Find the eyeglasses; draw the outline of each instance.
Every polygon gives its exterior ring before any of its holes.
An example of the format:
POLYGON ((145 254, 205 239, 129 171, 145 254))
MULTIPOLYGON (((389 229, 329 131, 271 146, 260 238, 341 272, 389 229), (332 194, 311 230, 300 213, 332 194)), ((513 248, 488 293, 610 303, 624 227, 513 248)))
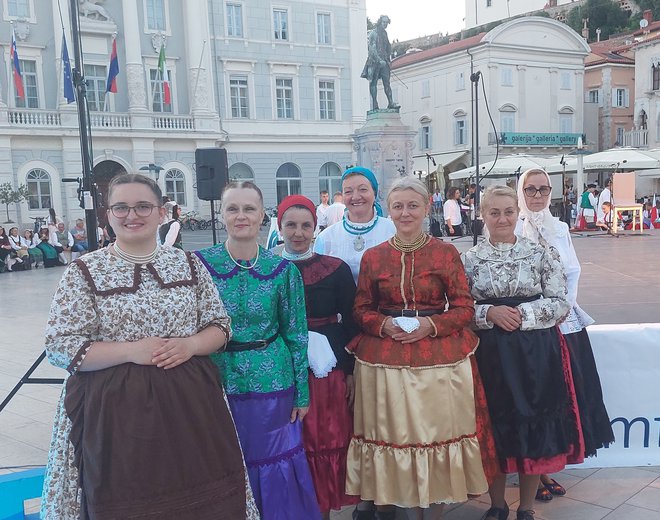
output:
POLYGON ((137 217, 147 217, 151 215, 153 211, 153 209, 157 207, 160 208, 161 206, 145 203, 143 204, 138 204, 135 206, 130 206, 123 204, 119 204, 110 206, 110 210, 116 218, 124 218, 128 216, 132 209, 137 217))
POLYGON ((529 186, 523 189, 525 195, 531 197, 535 197, 538 192, 544 197, 550 194, 552 190, 551 186, 541 186, 539 189, 533 186, 529 186))

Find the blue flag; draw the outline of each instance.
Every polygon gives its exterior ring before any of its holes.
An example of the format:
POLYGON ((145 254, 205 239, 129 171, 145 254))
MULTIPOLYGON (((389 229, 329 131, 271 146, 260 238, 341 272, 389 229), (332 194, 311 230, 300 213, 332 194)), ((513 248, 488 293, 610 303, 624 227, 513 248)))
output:
POLYGON ((72 78, 71 66, 68 52, 66 40, 65 36, 63 31, 62 57, 64 85, 64 90, 63 92, 68 104, 75 101, 75 91, 72 78))

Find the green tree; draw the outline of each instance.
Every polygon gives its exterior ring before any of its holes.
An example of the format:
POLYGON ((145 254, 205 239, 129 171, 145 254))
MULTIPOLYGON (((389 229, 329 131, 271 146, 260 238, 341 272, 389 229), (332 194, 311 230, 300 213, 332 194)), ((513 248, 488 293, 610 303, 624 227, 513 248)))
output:
POLYGON ((660 0, 636 0, 637 5, 640 9, 640 12, 630 17, 629 21, 628 28, 632 30, 636 30, 640 28, 639 23, 645 10, 651 10, 654 20, 660 20, 660 0))
POLYGON ((15 190, 10 182, 7 182, 0 185, 0 203, 5 204, 7 217, 6 223, 12 223, 9 217, 9 205, 13 203, 19 203, 26 199, 28 195, 28 189, 26 185, 21 185, 15 190))
POLYGON ((588 18, 588 24, 587 25, 590 30, 589 41, 593 41, 596 37, 596 28, 601 30, 600 40, 608 39, 610 35, 627 29, 629 14, 621 9, 618 3, 612 0, 588 0, 586 4, 576 7, 570 11, 567 17, 567 24, 579 34, 582 34, 583 20, 588 18))

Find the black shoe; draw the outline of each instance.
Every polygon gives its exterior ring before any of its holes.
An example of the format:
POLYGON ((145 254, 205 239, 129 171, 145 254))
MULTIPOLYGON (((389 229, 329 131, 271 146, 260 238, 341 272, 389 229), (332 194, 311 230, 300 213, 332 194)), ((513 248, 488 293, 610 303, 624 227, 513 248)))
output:
POLYGON ((352 520, 376 520, 376 513, 375 509, 371 510, 364 511, 360 511, 356 508, 352 514, 352 520))
POLYGON ((374 517, 378 520, 395 520, 396 515, 396 511, 380 511, 376 513, 376 517, 374 517))
POLYGON ((517 511, 516 520, 534 520, 534 511, 532 510, 520 511, 521 510, 517 511))
POLYGON ((490 517, 490 518, 494 518, 498 520, 507 520, 510 512, 508 505, 506 505, 502 508, 492 507, 488 510, 483 518, 485 520, 490 517))

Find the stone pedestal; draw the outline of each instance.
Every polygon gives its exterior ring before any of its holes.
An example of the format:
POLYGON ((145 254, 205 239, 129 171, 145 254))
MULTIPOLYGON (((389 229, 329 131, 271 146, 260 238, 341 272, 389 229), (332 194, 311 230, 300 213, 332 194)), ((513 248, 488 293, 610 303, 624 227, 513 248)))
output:
POLYGON ((379 181, 379 200, 385 212, 386 206, 385 200, 389 189, 393 182, 402 176, 412 174, 413 168, 412 154, 417 132, 402 123, 398 108, 367 111, 367 119, 365 124, 353 134, 354 148, 357 153, 357 161, 356 166, 366 167, 373 171, 379 181))

